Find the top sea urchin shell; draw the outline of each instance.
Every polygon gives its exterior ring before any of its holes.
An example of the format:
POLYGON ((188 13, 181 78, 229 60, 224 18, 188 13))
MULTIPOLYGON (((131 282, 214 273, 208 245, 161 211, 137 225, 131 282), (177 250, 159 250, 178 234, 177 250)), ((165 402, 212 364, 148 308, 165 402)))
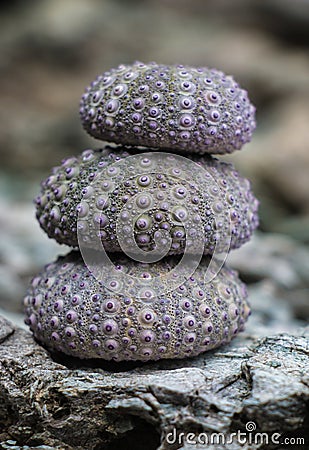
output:
POLYGON ((145 64, 137 62, 132 65, 122 65, 99 76, 87 89, 80 102, 80 114, 83 126, 87 132, 96 138, 121 144, 157 148, 162 148, 201 153, 214 153, 218 154, 229 153, 241 148, 246 142, 250 141, 252 133, 255 128, 255 109, 250 102, 246 91, 240 88, 233 78, 215 69, 159 65, 155 63, 145 64))

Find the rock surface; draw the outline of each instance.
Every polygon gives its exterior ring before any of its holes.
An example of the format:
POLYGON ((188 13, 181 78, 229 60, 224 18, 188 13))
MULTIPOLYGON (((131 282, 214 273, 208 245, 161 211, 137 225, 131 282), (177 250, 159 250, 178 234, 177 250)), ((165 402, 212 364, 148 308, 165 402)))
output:
MULTIPOLYGON (((230 345, 200 356, 182 361, 164 361, 142 365, 129 363, 119 364, 105 363, 96 367, 58 354, 54 360, 42 347, 37 345, 29 333, 15 327, 3 318, 0 318, 0 448, 51 448, 60 450, 115 449, 165 449, 190 448, 190 440, 206 439, 206 435, 222 433, 227 440, 232 432, 246 432, 246 443, 244 449, 272 448, 264 445, 266 437, 256 445, 251 446, 248 439, 254 439, 255 433, 266 433, 270 443, 272 438, 281 443, 286 438, 297 438, 306 439, 305 431, 308 426, 309 374, 309 329, 301 328, 295 333, 284 333, 256 339, 258 328, 250 329, 230 345)), ((227 443, 219 448, 239 448, 236 440, 232 447, 227 443)))
MULTIPOLYGON (((32 201, 19 200, 14 197, 10 190, 10 197, 6 199, 0 195, 0 208, 2 212, 0 219, 0 225, 2 236, 6 236, 0 242, 0 308, 17 313, 21 311, 21 299, 27 287, 29 278, 45 264, 49 259, 56 257, 60 252, 65 253, 66 249, 58 245, 53 241, 46 238, 36 222, 32 201)), ((25 189, 25 185, 23 185, 21 190, 25 189)))
POLYGON ((308 323, 309 317, 309 251, 308 246, 303 245, 299 242, 283 234, 269 233, 261 233, 257 232, 249 243, 245 244, 242 248, 230 253, 227 260, 230 266, 239 271, 242 279, 251 285, 251 293, 256 292, 258 298, 256 306, 258 310, 268 297, 268 314, 274 315, 278 314, 285 309, 286 304, 290 310, 289 317, 290 325, 296 317, 308 323), (268 287, 260 289, 261 285, 268 287), (278 308, 274 306, 278 302, 278 308))

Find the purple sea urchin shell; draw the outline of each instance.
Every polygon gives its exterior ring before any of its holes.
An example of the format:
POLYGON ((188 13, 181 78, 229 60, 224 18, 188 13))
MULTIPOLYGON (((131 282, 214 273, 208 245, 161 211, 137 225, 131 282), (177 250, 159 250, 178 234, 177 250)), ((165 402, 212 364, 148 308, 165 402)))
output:
POLYGON ((125 240, 126 252, 133 252, 136 246, 146 252, 154 251, 158 242, 163 245, 167 238, 171 239, 169 247, 169 254, 179 254, 185 251, 194 253, 198 244, 199 229, 203 229, 204 254, 212 254, 217 244, 218 252, 223 251, 227 236, 230 235, 230 249, 237 248, 248 240, 258 224, 257 208, 258 204, 251 190, 249 181, 243 178, 237 173, 232 165, 217 160, 208 155, 202 156, 189 155, 185 158, 163 153, 143 153, 139 150, 134 149, 129 152, 122 147, 115 148, 108 146, 99 151, 87 150, 79 156, 64 161, 60 167, 54 168, 51 174, 42 184, 42 190, 36 201, 38 221, 49 237, 54 238, 60 243, 78 247, 77 233, 83 245, 89 248, 99 249, 102 241, 106 251, 121 251, 120 239, 125 240))
POLYGON ((247 92, 239 87, 233 78, 215 69, 159 65, 155 63, 145 64, 137 62, 132 65, 122 65, 97 77, 86 90, 81 99, 80 106, 80 115, 83 126, 88 133, 96 138, 125 145, 142 146, 191 152, 220 154, 233 152, 251 140, 251 135, 255 128, 255 109, 248 99, 247 92))
MULTIPOLYGON (((98 358, 117 361, 128 360, 154 360, 166 358, 182 358, 195 355, 229 342, 238 332, 242 331, 249 312, 245 285, 238 279, 237 273, 224 266, 210 283, 205 284, 204 276, 210 260, 205 256, 193 275, 183 284, 173 291, 161 296, 154 295, 151 299, 135 296, 134 285, 131 293, 127 292, 123 295, 113 293, 95 279, 84 264, 79 252, 73 252, 48 265, 31 283, 24 301, 26 321, 37 340, 50 350, 58 351, 81 358, 98 358), (88 288, 82 293, 80 280, 84 280, 88 288), (69 287, 68 291, 62 292, 63 285, 69 287), (55 281, 50 285, 45 281, 51 279, 55 281)), ((175 257, 169 257, 152 265, 136 263, 122 255, 117 255, 117 262, 126 273, 135 277, 143 277, 145 272, 154 277, 168 272, 175 264, 175 257)))

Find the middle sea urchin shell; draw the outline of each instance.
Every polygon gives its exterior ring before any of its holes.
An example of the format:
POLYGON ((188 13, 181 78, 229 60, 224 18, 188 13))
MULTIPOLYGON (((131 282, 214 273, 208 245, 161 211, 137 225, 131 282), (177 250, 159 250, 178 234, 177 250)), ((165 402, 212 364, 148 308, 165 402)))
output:
MULTIPOLYGON (((204 257, 193 275, 183 284, 173 291, 161 296, 147 297, 137 297, 128 290, 123 294, 115 294, 96 280, 84 264, 79 252, 72 252, 45 267, 44 271, 33 279, 24 302, 27 323, 37 339, 49 349, 59 351, 81 358, 99 358, 118 361, 125 360, 156 360, 166 358, 181 358, 193 356, 228 342, 241 330, 249 314, 249 310, 245 285, 238 279, 237 273, 224 266, 208 284, 203 281, 209 262, 208 258, 204 257)), ((175 257, 169 257, 155 264, 139 264, 121 255, 117 255, 117 269, 128 274, 145 279, 145 274, 156 277, 166 273, 175 265, 175 257)))
POLYGON ((89 248, 100 249, 101 240, 106 251, 120 251, 119 239, 126 240, 126 253, 136 251, 136 246, 145 252, 154 251, 160 239, 165 240, 166 232, 171 240, 168 254, 179 254, 185 251, 195 253, 198 246, 204 248, 204 254, 226 251, 226 237, 230 237, 229 245, 231 249, 238 247, 248 240, 258 223, 257 209, 258 203, 251 191, 249 181, 241 177, 231 164, 221 162, 207 155, 182 157, 164 153, 142 153, 138 150, 128 152, 122 147, 114 148, 107 145, 102 151, 85 150, 81 156, 65 160, 61 166, 55 168, 50 176, 43 182, 41 195, 37 199, 37 217, 41 226, 51 238, 55 238, 60 243, 78 247, 77 230, 78 225, 82 244, 89 248), (203 231, 201 246, 198 239, 199 230, 203 231), (130 219, 133 224, 130 230, 130 219), (101 239, 98 243, 98 233, 101 239))

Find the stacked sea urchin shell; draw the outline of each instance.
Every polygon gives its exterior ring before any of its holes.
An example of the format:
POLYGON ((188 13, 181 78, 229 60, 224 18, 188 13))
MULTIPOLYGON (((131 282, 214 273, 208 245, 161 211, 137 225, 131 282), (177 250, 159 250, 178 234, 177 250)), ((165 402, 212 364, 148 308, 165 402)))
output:
POLYGON ((42 184, 41 193, 36 200, 38 222, 49 237, 77 249, 49 265, 33 279, 24 300, 26 321, 38 341, 48 348, 81 358, 98 358, 110 360, 152 360, 193 356, 228 342, 243 328, 249 313, 245 286, 234 271, 223 265, 224 255, 248 241, 258 223, 258 203, 251 191, 249 181, 241 177, 232 165, 213 158, 212 153, 230 153, 248 142, 255 127, 254 110, 246 94, 232 78, 214 69, 136 63, 130 66, 122 65, 98 77, 82 95, 80 113, 84 128, 94 137, 113 142, 98 150, 86 150, 79 156, 64 160, 42 184))

